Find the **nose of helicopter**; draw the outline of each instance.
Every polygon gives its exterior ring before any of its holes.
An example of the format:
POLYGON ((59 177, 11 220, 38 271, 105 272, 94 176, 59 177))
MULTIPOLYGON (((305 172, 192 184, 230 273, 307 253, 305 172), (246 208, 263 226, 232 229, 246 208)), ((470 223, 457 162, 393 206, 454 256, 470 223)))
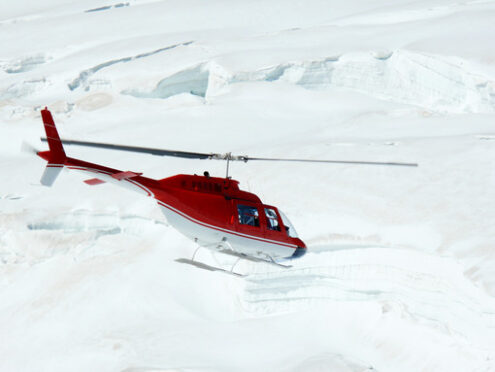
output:
POLYGON ((299 258, 306 254, 307 250, 306 247, 297 247, 293 254, 292 253, 291 259, 299 258))

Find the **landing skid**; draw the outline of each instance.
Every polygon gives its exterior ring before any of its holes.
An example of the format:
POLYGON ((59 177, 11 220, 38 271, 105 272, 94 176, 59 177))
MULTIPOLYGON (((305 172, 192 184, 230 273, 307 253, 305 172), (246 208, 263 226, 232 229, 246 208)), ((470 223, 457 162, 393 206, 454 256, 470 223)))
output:
POLYGON ((202 269, 210 271, 216 271, 221 272, 235 276, 240 277, 246 277, 246 275, 242 274, 232 271, 227 270, 217 267, 208 265, 204 263, 192 260, 192 259, 181 258, 174 260, 177 262, 191 265, 196 267, 202 269))
MULTIPOLYGON (((225 249, 217 250, 217 252, 238 258, 232 266, 230 270, 225 269, 209 265, 195 260, 196 255, 201 246, 198 246, 193 255, 191 259, 183 258, 176 259, 175 261, 179 263, 188 264, 204 270, 221 272, 235 276, 240 277, 246 277, 247 275, 238 273, 234 271, 234 269, 238 262, 242 259, 253 262, 261 263, 265 263, 286 269, 293 267, 290 265, 285 265, 277 262, 271 257, 267 255, 268 259, 261 258, 240 253, 230 249, 225 249)), ((220 248, 221 246, 217 247, 220 248)))
POLYGON ((274 260, 269 256, 268 255, 268 259, 265 259, 257 257, 251 256, 241 253, 239 253, 229 249, 219 250, 220 254, 221 253, 247 260, 253 262, 262 262, 279 267, 284 268, 290 268, 293 266, 291 265, 286 265, 279 263, 274 260))

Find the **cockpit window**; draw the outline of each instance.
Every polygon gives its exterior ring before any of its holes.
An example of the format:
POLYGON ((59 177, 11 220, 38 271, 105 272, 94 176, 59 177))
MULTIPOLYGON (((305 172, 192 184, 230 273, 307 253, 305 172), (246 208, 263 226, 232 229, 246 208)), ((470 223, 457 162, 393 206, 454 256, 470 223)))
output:
POLYGON ((278 217, 274 209, 268 208, 264 208, 267 222, 267 229, 277 231, 281 231, 279 224, 278 217))
POLYGON ((284 213, 279 210, 280 216, 281 216, 284 227, 289 237, 296 238, 298 238, 298 235, 295 229, 290 221, 284 213))
POLYGON ((237 209, 238 207, 238 211, 239 223, 241 224, 253 226, 258 227, 260 226, 259 221, 259 216, 258 211, 256 207, 247 206, 238 204, 237 209))

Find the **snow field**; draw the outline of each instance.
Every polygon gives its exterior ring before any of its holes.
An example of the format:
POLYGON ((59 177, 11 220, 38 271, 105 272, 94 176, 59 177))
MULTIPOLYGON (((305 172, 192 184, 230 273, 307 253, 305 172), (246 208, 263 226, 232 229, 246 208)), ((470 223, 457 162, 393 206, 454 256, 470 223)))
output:
MULTIPOLYGON (((236 4, 131 0, 120 2, 50 0, 36 5, 24 0, 0 4, 0 288, 0 370, 10 371, 304 371, 365 372, 378 371, 495 371, 495 278, 493 246, 495 239, 495 164, 494 143, 495 74, 493 45, 495 7, 489 1, 395 1, 307 2, 293 5, 277 0, 236 4), (419 162, 418 169, 282 164, 232 164, 231 174, 266 203, 276 205, 290 217, 311 252, 285 270, 241 261, 235 270, 251 274, 245 280, 178 264, 176 258, 191 256, 195 245, 169 227, 153 201, 108 185, 88 187, 77 174, 64 172, 50 190, 39 185, 44 161, 18 151, 24 140, 44 150, 38 139, 43 133, 39 109, 50 107, 62 137, 203 152, 229 152, 259 156, 419 162)), ((69 155, 158 178, 180 173, 224 175, 225 163, 169 159, 73 147, 66 148, 69 155)), ((230 268, 234 260, 201 249, 198 255, 204 262, 230 268)))

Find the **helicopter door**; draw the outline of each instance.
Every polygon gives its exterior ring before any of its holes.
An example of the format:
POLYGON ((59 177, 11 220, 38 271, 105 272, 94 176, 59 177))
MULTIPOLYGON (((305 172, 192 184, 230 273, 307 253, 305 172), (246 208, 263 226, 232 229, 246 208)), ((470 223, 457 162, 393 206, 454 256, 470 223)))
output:
POLYGON ((281 217, 280 217, 276 208, 268 205, 264 205, 263 210, 265 218, 265 237, 279 240, 280 238, 284 236, 282 233, 283 229, 282 228, 283 225, 281 217))
POLYGON ((260 217, 260 212, 257 206, 246 202, 241 201, 236 204, 237 214, 237 231, 249 234, 262 235, 263 230, 262 227, 262 221, 260 217))

